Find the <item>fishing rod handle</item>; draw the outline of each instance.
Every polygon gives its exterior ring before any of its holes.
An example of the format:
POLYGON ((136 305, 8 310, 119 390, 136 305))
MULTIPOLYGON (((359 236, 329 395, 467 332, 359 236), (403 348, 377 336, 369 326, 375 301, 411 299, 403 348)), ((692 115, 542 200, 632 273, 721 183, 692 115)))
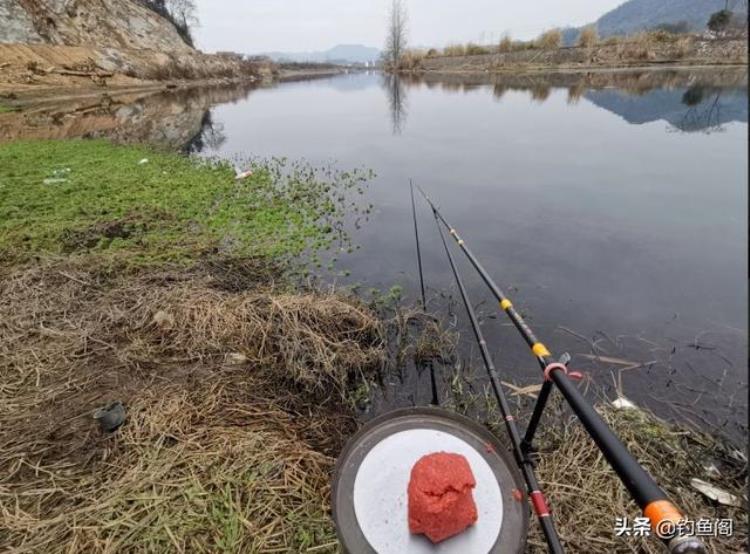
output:
POLYGON ((671 554, 707 554, 708 550, 701 540, 693 536, 677 536, 670 540, 667 545, 671 554))

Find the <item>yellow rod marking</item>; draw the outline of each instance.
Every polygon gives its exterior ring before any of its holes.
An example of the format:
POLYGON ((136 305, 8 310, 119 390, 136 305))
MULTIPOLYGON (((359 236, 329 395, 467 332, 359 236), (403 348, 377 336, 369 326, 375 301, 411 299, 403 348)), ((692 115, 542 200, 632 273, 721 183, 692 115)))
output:
POLYGON ((512 302, 510 300, 506 299, 502 299, 500 303, 500 305, 503 310, 507 310, 513 306, 512 302))
POLYGON ((458 244, 462 246, 464 245, 464 240, 460 239, 459 241, 458 239, 458 244))
POLYGON ((536 356, 550 356, 551 354, 543 343, 540 342, 535 344, 532 346, 532 350, 536 356))
POLYGON ((450 234, 455 236, 457 234, 455 230, 456 229, 450 229, 450 234))

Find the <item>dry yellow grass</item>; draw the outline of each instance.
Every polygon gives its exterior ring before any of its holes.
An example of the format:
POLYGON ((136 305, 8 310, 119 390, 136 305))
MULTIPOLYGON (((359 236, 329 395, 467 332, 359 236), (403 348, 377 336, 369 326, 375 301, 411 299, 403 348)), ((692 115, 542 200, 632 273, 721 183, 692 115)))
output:
POLYGON ((446 46, 443 50, 443 56, 462 56, 466 55, 466 49, 465 45, 456 44, 446 46))
MULTIPOLYGON (((623 485, 579 422, 559 409, 551 410, 538 443, 541 451, 538 473, 555 515, 555 522, 567 550, 571 552, 595 552, 659 554, 665 551, 663 545, 656 538, 616 537, 614 532, 615 518, 628 517, 630 521, 642 515, 623 485)), ((747 488, 747 461, 733 453, 734 448, 717 437, 692 429, 673 427, 642 410, 617 410, 602 404, 597 410, 631 452, 663 488, 670 498, 693 520, 704 518, 712 520, 729 518, 734 521, 734 536, 707 538, 710 553, 742 552, 748 539, 747 509, 717 505, 690 487, 690 479, 696 477, 710 481, 742 498, 747 488), (715 459, 721 468, 721 477, 707 474, 703 464, 715 459)), ((547 552, 538 526, 532 524, 528 551, 534 553, 547 552)))
POLYGON ((582 29, 577 41, 578 46, 589 48, 596 46, 599 40, 597 29, 594 25, 588 25, 582 29))
POLYGON ((507 53, 513 51, 514 47, 512 37, 511 39, 510 35, 505 35, 501 40, 498 46, 498 51, 501 53, 507 53))
POLYGON ((539 48, 548 50, 560 48, 562 44, 562 32, 558 29, 551 29, 541 34, 536 41, 536 44, 539 48))
POLYGON ((335 454, 354 426, 343 399, 345 389, 356 387, 359 376, 379 370, 384 351, 379 320, 356 300, 314 292, 294 294, 268 286, 230 292, 225 276, 213 271, 159 271, 119 277, 83 270, 65 263, 7 271, 0 281, 0 549, 4 552, 301 552, 316 546, 319 553, 337 548, 328 510, 329 476, 335 454), (123 427, 111 436, 103 435, 92 418, 93 410, 114 400, 123 401, 129 414, 123 427))
POLYGON ((422 68, 422 64, 425 58, 428 57, 428 53, 421 50, 413 50, 413 49, 405 52, 401 57, 399 61, 399 70, 406 71, 415 71, 422 68))
MULTIPOLYGON (((317 292, 292 293, 269 285, 268 270, 245 265, 209 265, 191 270, 141 270, 128 276, 96 271, 69 262, 0 270, 0 550, 13 553, 216 552, 336 552, 339 548, 330 517, 330 470, 342 444, 356 427, 344 397, 382 367, 386 353, 384 324, 358 300, 317 292), (129 415, 123 427, 113 435, 102 435, 91 416, 95 408, 121 399, 129 415)), ((625 490, 578 422, 553 405, 541 430, 539 474, 552 505, 561 535, 570 552, 658 553, 663 547, 654 540, 617 539, 612 531, 615 517, 640 515, 625 490)), ((734 518, 735 534, 711 540, 712 552, 739 552, 747 539, 746 510, 714 505, 688 486, 691 477, 706 478, 703 461, 717 459, 722 473, 716 484, 740 496, 747 488, 747 466, 722 442, 707 434, 671 427, 643 412, 626 412, 603 408, 600 412, 631 451, 690 517, 734 518)), ((408 357, 439 363, 449 342, 435 321, 415 312, 401 312, 396 339, 401 368, 408 357), (420 335, 404 348, 410 326, 420 335)), ((528 552, 544 552, 539 528, 532 522, 528 552)))

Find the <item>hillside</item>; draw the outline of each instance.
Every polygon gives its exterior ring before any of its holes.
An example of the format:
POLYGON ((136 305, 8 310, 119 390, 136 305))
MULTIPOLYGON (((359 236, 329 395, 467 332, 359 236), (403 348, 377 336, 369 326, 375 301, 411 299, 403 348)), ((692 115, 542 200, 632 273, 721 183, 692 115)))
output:
MULTIPOLYGON (((607 36, 632 33, 653 28, 663 24, 687 23, 689 29, 695 31, 705 29, 711 14, 725 7, 725 0, 630 0, 599 18, 596 23, 600 36, 607 36)), ((730 8, 737 12, 747 13, 747 0, 729 0, 730 8)))
POLYGON ((0 0, 0 43, 40 43, 70 46, 92 46, 108 48, 149 49, 172 52, 186 52, 192 50, 182 39, 173 25, 163 17, 133 0, 15 0, 0 0))
POLYGON ((43 97, 61 89, 92 89, 102 94, 106 90, 180 83, 190 84, 199 81, 251 81, 270 78, 274 70, 272 63, 246 60, 239 56, 205 54, 192 48, 181 36, 174 24, 145 5, 145 0, 0 0, 0 94, 12 97, 22 94, 28 97, 43 97))

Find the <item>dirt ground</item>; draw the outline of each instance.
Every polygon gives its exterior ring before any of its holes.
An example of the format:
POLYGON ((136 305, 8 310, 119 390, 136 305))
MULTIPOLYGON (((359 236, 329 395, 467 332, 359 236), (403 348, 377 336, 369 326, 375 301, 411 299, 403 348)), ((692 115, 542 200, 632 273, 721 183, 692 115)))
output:
POLYGON ((78 91, 105 92, 111 90, 176 86, 189 83, 248 82, 267 80, 273 78, 275 69, 269 62, 246 62, 225 56, 204 54, 196 51, 178 54, 153 51, 38 44, 0 44, 0 99, 13 100, 17 98, 43 98, 78 91))

